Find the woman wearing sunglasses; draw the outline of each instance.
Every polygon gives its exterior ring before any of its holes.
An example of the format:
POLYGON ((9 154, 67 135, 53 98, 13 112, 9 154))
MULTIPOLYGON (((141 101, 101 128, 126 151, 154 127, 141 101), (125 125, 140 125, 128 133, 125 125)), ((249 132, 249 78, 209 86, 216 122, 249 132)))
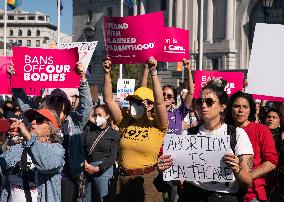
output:
MULTIPOLYGON (((181 106, 177 106, 177 90, 171 85, 166 85, 162 87, 163 93, 164 101, 166 105, 168 113, 168 127, 167 134, 175 134, 180 135, 182 131, 183 127, 183 121, 186 116, 188 113, 191 106, 192 100, 193 99, 194 87, 189 60, 183 59, 183 64, 188 73, 187 94, 185 97, 184 101, 182 102, 181 106)), ((142 86, 147 87, 147 80, 149 72, 149 69, 147 65, 145 65, 143 75, 142 82, 142 86)))
MULTIPOLYGON (((251 144, 247 135, 244 130, 240 128, 236 128, 236 142, 235 147, 224 156, 224 163, 232 170, 234 177, 232 182, 225 183, 221 182, 210 182, 188 181, 183 183, 179 201, 185 202, 213 202, 217 201, 222 202, 237 202, 238 198, 237 194, 238 190, 238 186, 245 188, 247 188, 251 185, 250 164, 253 158, 253 152, 251 144)), ((197 102, 198 111, 203 122, 198 128, 197 135, 228 135, 228 127, 224 122, 224 116, 228 100, 228 96, 224 89, 226 85, 226 81, 220 79, 211 80, 205 87, 203 87, 197 102)), ((159 170, 163 171, 171 166, 173 162, 169 155, 159 156, 158 163, 159 170)), ((204 155, 206 155, 205 151, 204 155)))
POLYGON ((13 146, 7 151, 0 156, 0 160, 1 170, 5 172, 9 180, 1 194, 1 201, 8 201, 12 202, 21 201, 27 201, 31 202, 40 201, 61 201, 61 173, 64 163, 64 154, 65 152, 61 144, 61 138, 59 132, 59 121, 55 114, 56 113, 46 109, 34 110, 31 109, 25 112, 25 116, 31 121, 30 131, 28 131, 22 121, 13 118, 10 128, 11 133, 18 133, 23 139, 22 144, 17 144, 13 146))
POLYGON ((245 201, 251 201, 255 202, 260 201, 266 201, 267 197, 265 189, 265 180, 264 176, 270 172, 275 169, 278 162, 278 155, 275 148, 275 145, 272 134, 268 127, 258 123, 255 123, 256 117, 256 110, 255 103, 251 95, 243 92, 237 92, 231 96, 230 103, 229 103, 227 120, 229 124, 232 124, 245 130, 249 137, 253 147, 254 155, 252 175, 252 186, 248 190, 248 192, 245 197, 245 201))
POLYGON ((154 201, 158 202, 162 201, 162 195, 156 189, 153 184, 153 180, 157 175, 157 169, 156 162, 167 128, 168 117, 166 107, 163 98, 162 91, 156 68, 157 68, 157 61, 152 57, 150 57, 147 62, 150 69, 153 86, 153 91, 150 89, 145 87, 141 87, 136 90, 133 95, 129 95, 126 99, 130 101, 130 107, 128 111, 122 111, 119 106, 112 97, 111 72, 111 62, 108 57, 103 63, 105 73, 104 84, 104 100, 110 111, 113 122, 118 125, 121 135, 119 145, 119 157, 118 162, 120 169, 120 174, 118 180, 118 186, 117 201, 129 202, 138 201, 152 202, 154 201), (155 116, 153 113, 155 108, 155 116))

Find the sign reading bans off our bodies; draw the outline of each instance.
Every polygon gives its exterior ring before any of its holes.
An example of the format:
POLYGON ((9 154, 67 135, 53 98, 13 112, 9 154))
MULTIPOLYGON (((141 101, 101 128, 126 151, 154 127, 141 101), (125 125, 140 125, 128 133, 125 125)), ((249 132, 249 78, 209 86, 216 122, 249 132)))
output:
POLYGON ((166 136, 163 148, 164 150, 164 154, 170 155, 173 160, 173 165, 168 169, 164 171, 163 175, 164 181, 177 180, 197 181, 204 182, 214 181, 223 182, 228 182, 233 181, 233 174, 230 168, 226 166, 223 160, 224 154, 231 152, 230 143, 230 136, 226 135, 186 135, 167 135, 166 136))
POLYGON ((163 50, 164 40, 161 36, 164 28, 164 17, 162 12, 157 12, 149 14, 126 17, 103 17, 103 23, 104 37, 107 54, 111 59, 114 64, 142 63, 145 63, 150 56, 156 57, 163 50))
POLYGON ((12 87, 17 88, 30 87, 35 86, 43 88, 78 88, 80 84, 80 76, 75 73, 76 64, 79 59, 78 52, 78 48, 73 48, 64 50, 54 49, 28 48, 22 47, 16 47, 12 50, 14 54, 13 61, 15 67, 16 73, 12 78, 12 87))
MULTIPOLYGON (((10 80, 9 76, 7 72, 7 68, 11 65, 12 61, 12 57, 10 56, 0 56, 0 79, 1 83, 0 88, 0 94, 8 95, 12 95, 12 90, 10 84, 10 80)), ((39 88, 29 87, 31 88, 24 88, 25 91, 27 95, 35 95, 37 96, 41 94, 41 89, 39 88)))

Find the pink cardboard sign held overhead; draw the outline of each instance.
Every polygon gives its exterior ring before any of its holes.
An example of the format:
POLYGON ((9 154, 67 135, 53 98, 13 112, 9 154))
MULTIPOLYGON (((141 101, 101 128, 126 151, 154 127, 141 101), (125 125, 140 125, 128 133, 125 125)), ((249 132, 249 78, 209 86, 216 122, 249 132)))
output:
POLYGON ((253 94, 253 98, 256 99, 265 100, 269 101, 284 102, 284 98, 279 97, 267 96, 263 95, 259 95, 253 94))
POLYGON ((211 71, 200 71, 198 70, 194 72, 194 77, 195 85, 194 98, 198 98, 200 96, 200 92, 202 88, 203 87, 211 80, 217 78, 221 78, 227 81, 227 85, 225 89, 227 93, 229 96, 238 91, 242 90, 244 77, 244 73, 240 72, 231 72, 211 71))
POLYGON ((179 62, 183 60, 184 59, 182 58, 189 59, 189 31, 184 29, 169 27, 165 27, 163 32, 164 44, 164 49, 163 54, 159 54, 157 58, 159 61, 170 62, 179 62))
POLYGON ((78 52, 78 48, 64 49, 45 49, 37 48, 15 47, 13 50, 13 60, 14 66, 16 73, 12 78, 12 82, 11 84, 13 88, 25 88, 32 87, 36 86, 40 88, 78 88, 80 83, 80 76, 75 73, 76 64, 79 59, 78 52))
POLYGON ((10 87, 10 81, 9 76, 7 72, 7 68, 8 68, 12 61, 12 57, 8 56, 1 56, 0 59, 0 78, 1 82, 0 89, 0 94, 8 94, 8 90, 10 87))
MULTIPOLYGON (((7 68, 11 65, 12 61, 12 57, 10 56, 0 56, 0 79, 1 83, 0 88, 0 94, 5 95, 12 95, 12 90, 10 84, 10 80, 9 76, 7 72, 7 68)), ((30 87, 32 88, 26 88, 24 89, 27 95, 33 95, 37 96, 41 95, 41 89, 39 88, 34 88, 30 87)))
POLYGON ((145 63, 150 56, 156 57, 162 52, 163 48, 163 39, 162 34, 164 27, 164 19, 163 12, 157 12, 149 14, 141 15, 125 17, 103 17, 103 29, 105 45, 107 54, 111 59, 113 64, 145 63))

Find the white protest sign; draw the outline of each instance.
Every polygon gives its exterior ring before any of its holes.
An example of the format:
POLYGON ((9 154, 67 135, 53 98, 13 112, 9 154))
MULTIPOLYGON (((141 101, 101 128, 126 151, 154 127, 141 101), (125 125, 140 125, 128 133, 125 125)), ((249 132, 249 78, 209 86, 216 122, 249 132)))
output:
POLYGON ((284 66, 283 58, 284 46, 284 42, 283 38, 284 34, 284 26, 279 24, 265 24, 257 23, 255 29, 252 48, 247 78, 249 86, 246 88, 246 92, 253 94, 270 96, 279 97, 284 97, 284 92, 281 88, 283 82, 284 66))
POLYGON ((124 99, 129 95, 132 95, 134 93, 135 83, 135 79, 118 79, 117 86, 117 98, 121 99, 120 100, 120 103, 122 107, 127 107, 129 106, 129 102, 124 99))
POLYGON ((82 63, 86 69, 87 72, 88 66, 92 57, 94 51, 97 45, 98 41, 93 41, 91 42, 76 42, 64 43, 60 43, 58 48, 63 49, 67 49, 71 48, 78 47, 79 59, 82 63))
POLYGON ((230 151, 231 151, 230 144, 230 136, 222 134, 206 135, 190 135, 185 134, 181 135, 166 135, 163 148, 165 154, 170 155, 173 160, 173 165, 168 169, 163 172, 163 178, 165 181, 176 180, 199 181, 204 182, 214 181, 219 182, 230 182, 234 180, 233 174, 230 168, 226 166, 223 160, 224 155, 230 151))

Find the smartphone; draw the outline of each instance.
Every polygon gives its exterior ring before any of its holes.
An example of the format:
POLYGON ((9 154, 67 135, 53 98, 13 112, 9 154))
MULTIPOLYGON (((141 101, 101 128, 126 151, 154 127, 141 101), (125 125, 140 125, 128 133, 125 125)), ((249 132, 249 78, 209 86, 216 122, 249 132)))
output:
POLYGON ((12 120, 6 119, 0 119, 0 132, 7 132, 9 129, 12 122, 10 121, 12 120))

